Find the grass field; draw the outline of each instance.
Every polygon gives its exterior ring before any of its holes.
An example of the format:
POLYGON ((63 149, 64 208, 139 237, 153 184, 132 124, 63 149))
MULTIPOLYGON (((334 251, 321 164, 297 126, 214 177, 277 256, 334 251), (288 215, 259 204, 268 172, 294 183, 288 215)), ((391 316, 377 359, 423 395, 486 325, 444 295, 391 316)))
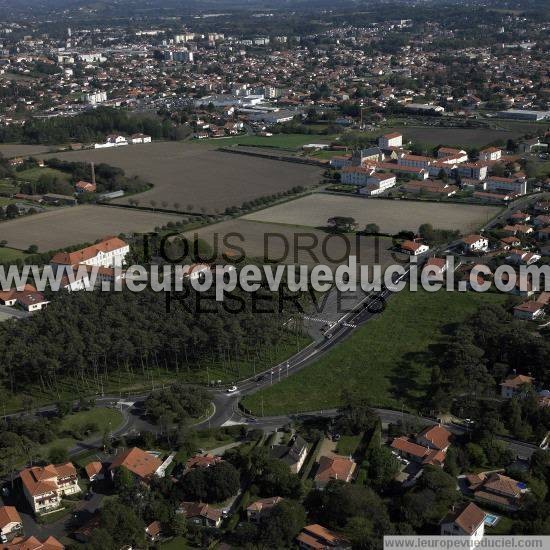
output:
MULTIPOLYGON (((105 236, 128 232, 139 232, 152 230, 157 226, 165 225, 168 221, 178 221, 182 218, 176 215, 91 205, 61 208, 31 216, 27 216, 4 222, 0 224, 1 238, 7 240, 8 246, 25 251, 31 244, 36 244, 41 252, 94 241, 105 236)), ((0 259, 2 253, 0 248, 0 259)))
POLYGON ((444 292, 428 293, 424 291, 412 292, 405 290, 390 300, 386 311, 378 317, 366 323, 347 340, 336 347, 320 360, 280 383, 245 398, 242 404, 256 414, 260 414, 262 399, 264 415, 276 415, 332 408, 341 405, 342 390, 359 390, 373 405, 400 409, 403 403, 407 409, 415 410, 422 404, 435 355, 443 351, 447 338, 442 332, 460 322, 484 304, 502 303, 507 297, 501 294, 444 292))
MULTIPOLYGON (((136 175, 154 184, 153 189, 132 197, 140 201, 140 206, 150 206, 152 201, 156 201, 157 206, 182 211, 200 211, 203 207, 209 213, 223 211, 226 207, 239 206, 245 201, 285 191, 299 185, 309 186, 319 182, 321 171, 317 167, 255 157, 224 153, 213 149, 213 143, 154 142, 150 144, 106 149, 78 151, 52 155, 65 160, 104 163, 122 168, 130 176, 136 175)), ((217 147, 232 144, 227 140, 219 140, 217 147)), ((116 203, 127 204, 130 198, 116 199, 116 203)))
POLYGON ((97 436, 100 437, 105 430, 110 431, 116 430, 121 424, 123 420, 122 414, 118 410, 105 408, 101 407, 97 407, 87 411, 83 411, 68 415, 61 420, 60 427, 60 433, 65 435, 47 444, 42 445, 38 448, 38 452, 43 459, 47 460, 49 452, 53 448, 64 448, 68 450, 74 446, 78 440, 69 432, 83 432, 86 425, 94 424, 96 427, 93 432, 87 435, 83 434, 83 437, 97 436))
POLYGON ((342 435, 339 440, 336 449, 336 453, 345 456, 353 456, 362 438, 362 435, 342 435))
POLYGON ((460 230, 462 232, 470 232, 484 224, 499 212, 499 207, 448 203, 437 203, 414 201, 402 201, 375 199, 368 199, 352 196, 339 196, 319 193, 315 193, 287 203, 258 211, 242 217, 247 220, 272 223, 291 224, 298 220, 301 225, 313 227, 326 226, 327 219, 333 216, 347 216, 355 218, 361 228, 370 223, 376 223, 383 232, 396 233, 403 229, 416 231, 422 223, 431 223, 435 228, 460 230))
POLYGON ((35 167, 16 173, 17 178, 23 180, 28 181, 35 182, 39 180, 41 176, 46 175, 50 176, 55 177, 60 181, 70 182, 70 176, 66 173, 59 170, 47 167, 35 167))
MULTIPOLYGON (((0 264, 6 262, 11 262, 19 258, 23 259, 26 255, 25 253, 19 250, 4 247, 0 247, 0 264)), ((6 237, 3 236, 2 226, 0 226, 0 235, 2 235, 2 239, 6 237)))

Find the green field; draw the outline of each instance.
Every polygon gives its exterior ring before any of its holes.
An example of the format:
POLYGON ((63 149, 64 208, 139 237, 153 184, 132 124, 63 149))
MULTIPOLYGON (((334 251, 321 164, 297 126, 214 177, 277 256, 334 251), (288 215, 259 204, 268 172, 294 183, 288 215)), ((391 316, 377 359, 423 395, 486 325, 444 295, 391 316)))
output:
POLYGON ((385 312, 375 319, 368 322, 343 343, 339 345, 317 362, 280 383, 245 398, 242 404, 256 414, 260 413, 262 400, 265 416, 318 410, 336 407, 342 404, 341 395, 343 390, 358 390, 371 401, 372 405, 395 408, 399 408, 404 404, 407 409, 414 410, 421 406, 430 374, 430 369, 438 353, 443 350, 447 339, 442 330, 462 321, 479 307, 485 304, 503 303, 506 298, 504 294, 444 292, 428 293, 424 291, 412 292, 405 290, 390 300, 385 312))
POLYGON ((16 173, 17 178, 21 180, 35 182, 39 180, 41 176, 46 175, 56 177, 58 180, 68 182, 70 181, 70 176, 66 173, 62 171, 55 169, 47 167, 37 167, 32 168, 16 173))
POLYGON ((46 460, 51 448, 57 448, 62 447, 68 450, 77 443, 77 439, 67 433, 75 430, 83 432, 87 424, 94 424, 96 429, 90 434, 84 436, 85 439, 95 436, 100 437, 104 431, 115 431, 121 424, 123 419, 122 415, 118 410, 100 407, 85 411, 83 411, 68 415, 61 420, 59 433, 67 435, 57 439, 50 443, 40 446, 38 450, 39 454, 46 460))
MULTIPOLYGON (((26 255, 25 253, 19 250, 4 247, 0 247, 0 264, 6 262, 11 262, 19 258, 23 259, 26 255)), ((1 225, 0 227, 0 237, 1 235, 1 225)))

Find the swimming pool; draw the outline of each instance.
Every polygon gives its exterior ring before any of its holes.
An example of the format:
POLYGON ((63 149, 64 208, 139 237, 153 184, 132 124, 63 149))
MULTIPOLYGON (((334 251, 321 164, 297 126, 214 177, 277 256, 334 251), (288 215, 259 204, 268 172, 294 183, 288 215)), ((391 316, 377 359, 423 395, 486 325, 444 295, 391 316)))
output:
POLYGON ((500 518, 501 517, 492 514, 486 513, 484 522, 486 526, 490 527, 495 526, 498 522, 500 518))

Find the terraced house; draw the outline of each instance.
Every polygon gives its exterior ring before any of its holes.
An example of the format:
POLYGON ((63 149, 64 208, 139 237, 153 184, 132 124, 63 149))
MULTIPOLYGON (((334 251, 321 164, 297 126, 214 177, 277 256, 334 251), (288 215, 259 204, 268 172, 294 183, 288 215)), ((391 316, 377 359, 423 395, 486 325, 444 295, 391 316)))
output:
POLYGON ((69 462, 68 463, 57 465, 50 464, 43 467, 33 467, 22 470, 20 473, 24 494, 32 509, 35 514, 41 514, 58 509, 61 505, 61 501, 63 496, 79 493, 81 491, 76 470, 73 464, 69 462))

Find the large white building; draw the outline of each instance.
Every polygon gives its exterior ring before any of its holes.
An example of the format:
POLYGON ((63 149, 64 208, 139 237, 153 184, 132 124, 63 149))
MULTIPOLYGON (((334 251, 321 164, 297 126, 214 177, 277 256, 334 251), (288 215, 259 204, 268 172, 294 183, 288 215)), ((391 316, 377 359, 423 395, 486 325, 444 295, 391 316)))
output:
POLYGON ((342 169, 341 174, 341 183, 345 184, 356 185, 367 185, 369 178, 374 172, 374 168, 367 166, 347 166, 342 169))
POLYGON ((389 173, 374 173, 368 177, 366 186, 360 189, 360 194, 377 195, 382 193, 396 184, 396 178, 395 174, 389 173))
POLYGON ((110 268, 123 266, 126 257, 130 250, 129 245, 118 237, 107 237, 99 242, 83 249, 72 252, 60 252, 54 255, 50 263, 55 271, 61 267, 65 270, 67 267, 76 268, 80 265, 103 267, 110 268))

